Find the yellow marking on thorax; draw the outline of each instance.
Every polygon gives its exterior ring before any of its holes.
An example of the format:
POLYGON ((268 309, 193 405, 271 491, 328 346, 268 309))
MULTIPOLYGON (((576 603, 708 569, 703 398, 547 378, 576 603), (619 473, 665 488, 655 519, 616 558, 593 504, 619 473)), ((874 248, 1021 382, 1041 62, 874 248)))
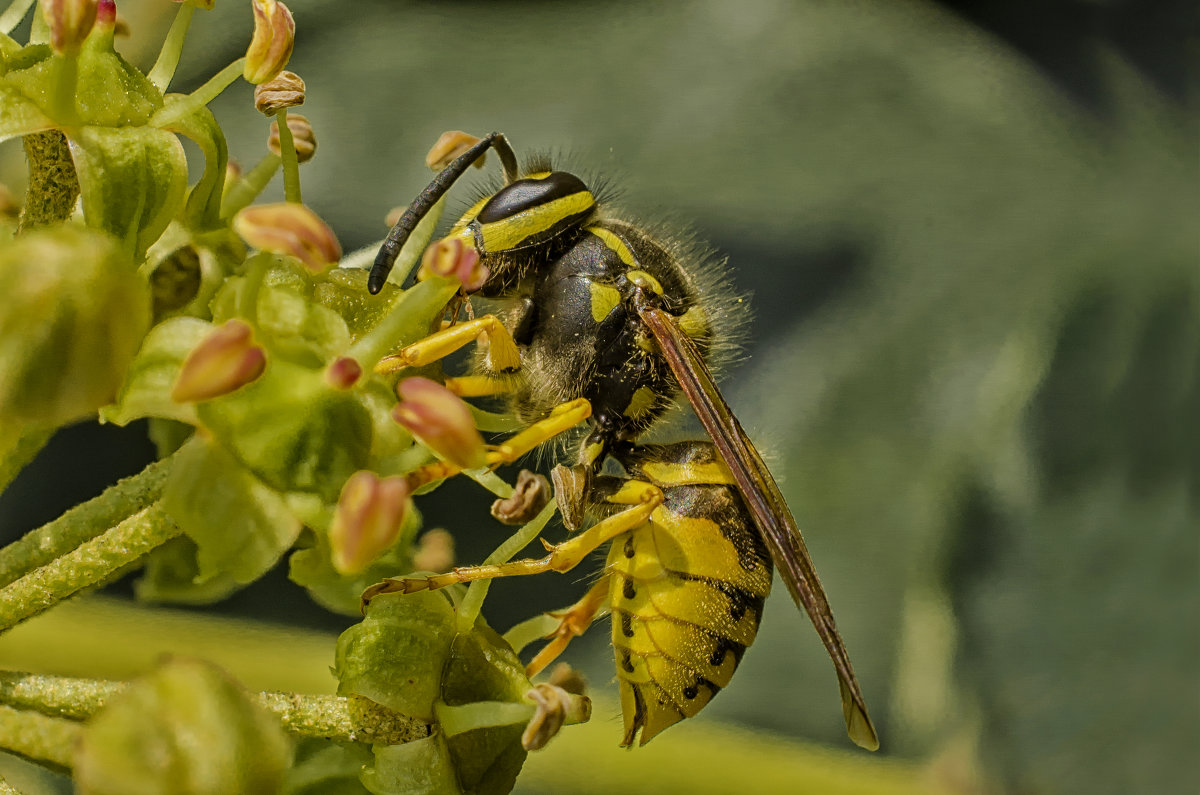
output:
POLYGON ((602 321, 619 305, 621 297, 619 291, 614 287, 590 281, 589 286, 591 301, 591 313, 594 320, 598 323, 602 321))
POLYGON ((694 338, 707 334, 709 330, 707 313, 698 305, 690 308, 681 316, 677 320, 680 327, 689 337, 694 338))
POLYGON ((707 462, 690 462, 682 464, 669 462, 651 462, 643 465, 642 470, 648 478, 657 484, 666 486, 683 485, 708 485, 712 484, 733 485, 735 482, 728 468, 721 462, 715 460, 707 462))
POLYGON ((623 414, 628 417, 637 419, 652 409, 657 401, 657 396, 653 389, 647 386, 643 386, 636 390, 631 399, 623 414))
POLYGON ((485 252, 507 251, 516 248, 526 239, 548 230, 566 218, 586 212, 596 204, 591 192, 581 191, 528 209, 498 221, 479 225, 479 229, 483 240, 485 252))
POLYGON ((450 232, 447 236, 457 236, 476 217, 483 207, 491 197, 484 197, 479 200, 468 209, 453 226, 450 232))
POLYGON ((634 267, 638 264, 632 252, 621 238, 609 230, 601 227, 593 226, 586 229, 602 241, 606 247, 613 251, 624 264, 630 267, 634 267))

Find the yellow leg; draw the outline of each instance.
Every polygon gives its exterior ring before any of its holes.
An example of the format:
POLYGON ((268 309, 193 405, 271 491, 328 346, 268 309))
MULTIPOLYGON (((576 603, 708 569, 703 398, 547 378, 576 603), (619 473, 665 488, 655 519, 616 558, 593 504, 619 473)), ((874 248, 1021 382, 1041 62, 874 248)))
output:
POLYGON ((547 571, 568 572, 600 546, 646 522, 663 500, 663 492, 651 484, 639 481, 630 481, 623 488, 609 498, 609 502, 632 505, 628 509, 608 517, 580 534, 558 545, 545 544, 550 553, 542 559, 529 559, 496 564, 457 568, 447 573, 422 577, 389 579, 372 594, 395 592, 410 593, 422 590, 434 590, 454 584, 501 577, 539 574, 547 571))
POLYGON ((444 385, 453 393, 462 397, 483 397, 503 394, 511 391, 514 382, 513 378, 501 376, 475 375, 471 376, 452 377, 444 379, 444 385))
MULTIPOLYGON (((591 416, 591 405, 585 398, 579 398, 556 406, 548 416, 525 429, 486 453, 486 466, 493 468, 516 461, 532 449, 577 425, 591 416)), ((409 487, 414 490, 428 483, 458 474, 462 469, 443 461, 439 461, 414 470, 407 477, 409 487)))
POLYGON ((611 576, 606 573, 577 603, 562 611, 556 611, 546 614, 559 620, 559 625, 553 632, 546 636, 550 642, 530 661, 525 670, 526 676, 531 678, 542 671, 562 653, 573 638, 583 634, 608 602, 611 576))
POLYGON ((442 329, 404 348, 396 354, 384 358, 375 366, 375 371, 382 374, 393 373, 407 367, 420 367, 439 360, 476 340, 481 335, 486 335, 489 342, 488 355, 489 369, 497 371, 516 370, 520 365, 519 353, 511 335, 495 315, 486 315, 442 329))

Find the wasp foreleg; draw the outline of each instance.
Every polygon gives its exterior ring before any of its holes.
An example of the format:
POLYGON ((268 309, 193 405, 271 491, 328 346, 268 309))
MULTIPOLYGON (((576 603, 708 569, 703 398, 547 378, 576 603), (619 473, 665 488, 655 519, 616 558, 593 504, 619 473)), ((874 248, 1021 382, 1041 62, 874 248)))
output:
POLYGON ((496 316, 489 314, 445 328, 403 348, 397 353, 384 358, 375 366, 375 371, 382 374, 393 373, 408 367, 420 367, 442 359, 476 340, 483 333, 489 341, 488 356, 489 369, 496 371, 511 371, 520 367, 520 359, 516 344, 510 333, 496 316))

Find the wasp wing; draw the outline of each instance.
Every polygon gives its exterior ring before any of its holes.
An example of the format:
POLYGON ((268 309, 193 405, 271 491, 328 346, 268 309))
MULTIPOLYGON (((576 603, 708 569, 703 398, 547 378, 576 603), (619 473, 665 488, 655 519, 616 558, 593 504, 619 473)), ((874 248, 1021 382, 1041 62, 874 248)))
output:
POLYGON ((878 750, 879 743, 845 647, 836 627, 828 601, 800 532, 772 475, 719 391, 712 376, 695 345, 670 314, 660 309, 642 304, 638 306, 638 313, 655 338, 680 386, 731 472, 737 486, 766 542, 776 566, 794 600, 810 617, 834 664, 839 680, 844 715, 849 736, 858 745, 869 750, 878 750))

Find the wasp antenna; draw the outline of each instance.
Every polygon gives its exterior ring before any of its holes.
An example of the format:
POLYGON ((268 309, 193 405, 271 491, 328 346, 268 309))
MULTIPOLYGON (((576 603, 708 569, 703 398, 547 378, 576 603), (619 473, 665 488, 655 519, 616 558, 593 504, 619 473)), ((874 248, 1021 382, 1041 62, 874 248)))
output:
POLYGON ((380 292, 403 246, 416 226, 462 174, 490 148, 495 150, 504 168, 506 181, 510 183, 517 179, 519 172, 515 155, 510 145, 501 133, 493 132, 468 149, 442 169, 410 205, 389 232, 383 243, 372 267, 368 280, 368 290, 372 295, 380 292))

